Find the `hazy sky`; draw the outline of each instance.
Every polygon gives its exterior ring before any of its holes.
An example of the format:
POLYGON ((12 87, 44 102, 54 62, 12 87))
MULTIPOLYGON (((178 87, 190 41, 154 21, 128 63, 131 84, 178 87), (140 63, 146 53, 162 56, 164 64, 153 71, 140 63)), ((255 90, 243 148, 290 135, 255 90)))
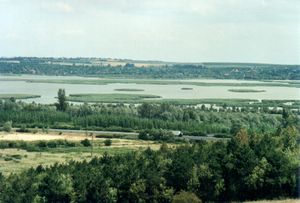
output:
POLYGON ((294 0, 68 0, 0 0, 0 56, 64 56, 68 57, 85 56, 159 60, 189 62, 203 62, 207 61, 230 62, 258 62, 300 64, 300 0, 294 0))

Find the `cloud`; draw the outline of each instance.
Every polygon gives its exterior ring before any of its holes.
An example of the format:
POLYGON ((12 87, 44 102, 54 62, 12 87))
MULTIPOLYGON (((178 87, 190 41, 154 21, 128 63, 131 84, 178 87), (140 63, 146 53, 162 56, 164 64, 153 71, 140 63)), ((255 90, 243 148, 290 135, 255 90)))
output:
POLYGON ((54 12, 69 13, 73 11, 74 9, 72 5, 64 2, 58 1, 56 2, 45 2, 47 3, 43 5, 43 7, 50 11, 54 12))

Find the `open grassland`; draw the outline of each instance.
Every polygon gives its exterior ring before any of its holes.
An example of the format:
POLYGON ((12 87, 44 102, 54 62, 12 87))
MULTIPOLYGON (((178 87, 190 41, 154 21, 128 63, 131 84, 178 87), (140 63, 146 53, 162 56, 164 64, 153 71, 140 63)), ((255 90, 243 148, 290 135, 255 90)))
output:
POLYGON ((68 140, 68 143, 72 143, 75 145, 71 147, 64 146, 35 148, 34 150, 27 150, 16 147, 0 149, 0 171, 5 175, 12 173, 17 173, 23 170, 40 165, 49 166, 55 163, 64 163, 73 160, 80 161, 89 160, 93 157, 98 157, 106 153, 113 155, 116 154, 124 153, 135 150, 142 150, 148 148, 158 150, 161 144, 151 141, 120 139, 112 139, 112 143, 111 146, 105 146, 104 141, 107 139, 101 138, 93 138, 93 147, 89 146, 88 147, 79 145, 80 141, 86 139, 92 140, 92 136, 85 136, 84 134, 76 133, 67 133, 64 135, 60 135, 56 133, 47 134, 43 133, 34 134, 30 133, 7 133, 1 132, 0 137, 0 144, 4 145, 4 143, 11 143, 11 145, 21 146, 25 144, 34 146, 39 145, 42 143, 46 143, 61 140, 61 142, 68 140), (93 156, 91 156, 91 152, 93 152, 93 156))
POLYGON ((261 90, 249 89, 229 89, 228 91, 232 92, 243 93, 252 93, 267 92, 265 90, 261 90))
POLYGON ((39 98, 40 96, 41 95, 26 94, 0 94, 0 99, 8 99, 12 98, 17 99, 26 99, 35 98, 39 98))
MULTIPOLYGON (((91 150, 87 151, 83 151, 76 149, 78 151, 72 150, 72 151, 67 148, 63 149, 60 151, 38 152, 29 152, 25 150, 17 149, 1 149, 0 154, 0 171, 5 175, 12 173, 16 173, 20 172, 25 169, 33 167, 37 167, 38 165, 49 166, 56 163, 64 163, 72 160, 81 161, 87 160, 87 161, 91 159, 91 150)), ((106 152, 112 154, 124 153, 135 150, 127 147, 120 148, 114 147, 108 147, 101 149, 98 147, 93 149, 94 153, 93 156, 100 156, 106 152)))

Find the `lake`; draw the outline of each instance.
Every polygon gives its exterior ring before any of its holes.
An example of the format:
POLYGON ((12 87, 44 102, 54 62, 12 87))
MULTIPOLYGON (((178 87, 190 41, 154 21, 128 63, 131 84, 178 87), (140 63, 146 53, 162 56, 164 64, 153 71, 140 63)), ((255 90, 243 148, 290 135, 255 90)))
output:
MULTIPOLYGON (((0 75, 0 94, 34 94, 41 95, 41 98, 28 99, 25 101, 30 102, 34 101, 38 103, 53 103, 56 101, 55 97, 59 88, 64 88, 67 94, 96 93, 115 93, 138 94, 148 94, 157 95, 167 99, 203 99, 207 98, 214 99, 256 99, 260 100, 264 99, 275 100, 300 100, 300 88, 292 87, 262 86, 247 87, 221 86, 206 86, 184 85, 163 85, 143 84, 113 83, 105 85, 66 84, 46 83, 32 83, 20 80, 21 79, 39 79, 46 80, 50 79, 81 80, 99 80, 99 78, 73 77, 74 76, 36 76, 32 75, 10 76, 0 75), (233 92, 227 91, 230 89, 246 89, 265 90, 265 92, 249 92, 245 93, 233 92), (135 92, 115 91, 115 89, 126 89, 143 89, 144 91, 135 92), (16 79, 20 81, 9 81, 8 79, 14 80, 16 79), (182 88, 187 88, 186 90, 182 90, 182 88)), ((213 83, 264 83, 266 82, 254 81, 231 80, 201 79, 194 80, 179 80, 182 81, 191 81, 213 83)))

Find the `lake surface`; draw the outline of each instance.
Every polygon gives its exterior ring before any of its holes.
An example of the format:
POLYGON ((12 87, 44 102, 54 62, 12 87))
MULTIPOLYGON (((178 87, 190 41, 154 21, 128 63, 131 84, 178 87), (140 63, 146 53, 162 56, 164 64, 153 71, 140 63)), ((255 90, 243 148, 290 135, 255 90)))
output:
MULTIPOLYGON (((109 93, 138 94, 148 94, 157 95, 167 99, 203 99, 207 98, 216 99, 256 99, 260 100, 264 99, 277 100, 300 100, 300 88, 290 87, 276 87, 272 86, 268 87, 264 86, 247 87, 221 86, 205 86, 183 85, 163 85, 141 84, 127 84, 115 83, 104 85, 65 84, 47 83, 31 83, 24 81, 7 81, 7 79, 41 79, 45 80, 50 79, 62 79, 99 80, 99 78, 73 77, 74 76, 35 76, 31 75, 13 76, 8 76, 0 75, 0 94, 32 94, 41 95, 41 98, 28 99, 25 101, 30 102, 34 101, 38 103, 55 103, 57 92, 59 88, 64 88, 67 94, 109 93), (252 92, 247 93, 229 92, 228 89, 248 89, 265 90, 265 92, 254 93, 252 92), (115 91, 115 89, 125 89, 123 88, 136 89, 143 89, 146 91, 137 92, 115 91), (180 88, 192 88, 192 90, 183 90, 180 88)), ((263 83, 265 82, 255 81, 229 80, 222 80, 198 79, 196 80, 179 80, 182 81, 191 81, 213 83, 249 83, 253 82, 258 83, 263 83)))

